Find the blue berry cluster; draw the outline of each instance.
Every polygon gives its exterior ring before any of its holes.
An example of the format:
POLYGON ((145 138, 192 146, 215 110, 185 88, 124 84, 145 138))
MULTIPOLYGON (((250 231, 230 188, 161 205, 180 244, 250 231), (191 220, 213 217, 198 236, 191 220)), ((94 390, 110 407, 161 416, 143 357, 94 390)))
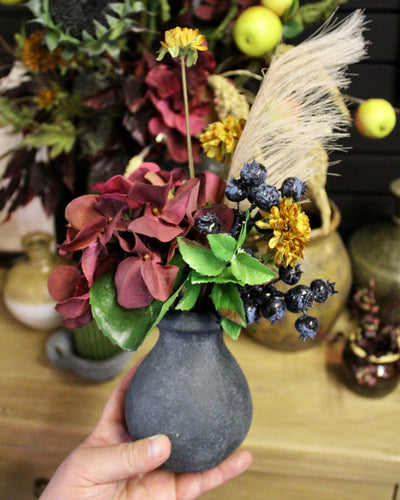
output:
POLYGON ((227 184, 225 192, 226 197, 231 201, 239 203, 246 199, 252 204, 252 208, 258 208, 265 211, 269 211, 274 206, 278 205, 282 197, 291 197, 295 201, 299 201, 306 192, 306 184, 297 177, 290 177, 284 180, 284 181, 279 191, 275 186, 266 183, 267 175, 267 170, 262 164, 254 160, 244 164, 238 179, 231 178, 227 184))
MULTIPOLYGON (((319 328, 319 321, 316 317, 308 315, 306 311, 316 303, 323 303, 336 292, 334 283, 320 279, 316 279, 308 286, 299 283, 302 272, 300 265, 278 268, 279 276, 272 282, 260 285, 247 285, 238 287, 245 311, 247 324, 251 324, 256 322, 262 317, 269 321, 272 325, 285 317, 287 311, 300 315, 295 322, 295 328, 300 333, 299 337, 304 341, 308 338, 314 338, 319 328), (275 285, 280 281, 292 287, 285 293, 279 290, 275 285)), ((290 177, 284 180, 280 189, 266 183, 267 171, 263 165, 253 160, 245 164, 238 179, 231 178, 227 183, 225 193, 229 200, 237 203, 237 208, 230 234, 237 239, 247 219, 247 230, 248 232, 262 214, 252 212, 257 208, 264 211, 270 211, 272 207, 278 205, 283 197, 290 197, 297 203, 306 193, 306 184, 297 177, 290 177), (240 209, 240 202, 247 199, 251 203, 250 212, 252 216, 248 219, 246 213, 240 209)), ((206 213, 199 218, 196 224, 198 230, 206 234, 220 233, 222 226, 216 215, 211 213, 206 213)), ((248 252, 255 256, 251 249, 242 249, 248 252)))
POLYGON ((281 320, 285 315, 287 311, 294 313, 302 313, 295 322, 295 328, 300 333, 300 338, 304 341, 308 338, 314 338, 319 328, 319 321, 316 317, 306 314, 307 309, 313 306, 315 302, 320 303, 324 302, 336 292, 334 283, 320 279, 316 279, 308 286, 301 284, 295 284, 300 280, 301 272, 299 265, 295 267, 283 268, 279 268, 279 277, 274 282, 264 285, 248 286, 240 287, 239 289, 245 310, 247 322, 250 324, 256 322, 262 317, 269 321, 271 325, 281 320), (276 283, 280 280, 294 286, 284 293, 276 288, 276 283))

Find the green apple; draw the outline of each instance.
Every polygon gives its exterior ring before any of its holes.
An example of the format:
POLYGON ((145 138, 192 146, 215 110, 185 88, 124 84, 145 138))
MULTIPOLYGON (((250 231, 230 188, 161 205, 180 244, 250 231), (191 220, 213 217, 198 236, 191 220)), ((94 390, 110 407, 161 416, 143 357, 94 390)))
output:
POLYGON ((371 98, 363 102, 358 108, 355 114, 355 126, 360 133, 366 137, 379 139, 385 137, 391 133, 396 123, 396 114, 394 108, 387 100, 380 98, 371 98))
POLYGON ((280 18, 282 18, 292 5, 293 1, 294 0, 261 0, 261 4, 265 7, 270 9, 272 11, 280 18))
POLYGON ((269 9, 260 5, 250 7, 242 12, 237 19, 233 31, 233 38, 238 48, 245 54, 252 57, 261 57, 265 55, 277 45, 281 38, 282 34, 282 24, 278 16, 269 9))

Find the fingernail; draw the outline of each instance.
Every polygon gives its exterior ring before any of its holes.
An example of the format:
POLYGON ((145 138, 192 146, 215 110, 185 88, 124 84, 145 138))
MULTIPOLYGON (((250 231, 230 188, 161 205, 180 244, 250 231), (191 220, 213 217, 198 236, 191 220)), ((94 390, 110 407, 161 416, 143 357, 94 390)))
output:
POLYGON ((148 456, 153 460, 160 458, 163 454, 163 440, 161 436, 160 435, 156 435, 156 436, 151 437, 148 443, 147 450, 148 456))

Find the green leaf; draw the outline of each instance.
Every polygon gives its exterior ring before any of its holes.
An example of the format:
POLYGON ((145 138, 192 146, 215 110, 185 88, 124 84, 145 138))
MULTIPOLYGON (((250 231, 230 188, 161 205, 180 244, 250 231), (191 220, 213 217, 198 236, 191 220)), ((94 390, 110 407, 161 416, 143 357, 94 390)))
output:
POLYGON ((293 0, 291 5, 284 15, 284 16, 282 20, 283 23, 286 23, 296 15, 298 11, 300 6, 299 4, 299 0, 293 0))
POLYGON ((237 248, 240 248, 243 244, 246 238, 247 234, 247 222, 249 218, 249 210, 246 210, 246 215, 245 222, 242 227, 241 232, 237 241, 237 248))
POLYGON ((234 276, 239 279, 250 285, 262 284, 263 283, 268 282, 277 276, 277 274, 255 258, 244 252, 238 252, 233 259, 231 265, 231 269, 234 276))
POLYGON ((140 346, 148 335, 159 322, 172 305, 180 291, 183 285, 178 277, 175 281, 176 290, 171 295, 166 302, 154 300, 149 306, 135 309, 127 309, 119 305, 117 301, 117 294, 114 282, 114 275, 111 271, 101 275, 93 284, 90 291, 90 303, 93 316, 102 332, 114 343, 118 345, 123 349, 135 351, 140 346))
POLYGON ((209 242, 212 253, 219 259, 227 263, 230 262, 237 248, 237 243, 234 237, 226 233, 220 233, 218 234, 213 234, 207 235, 208 242, 209 242))
POLYGON ((227 284, 215 284, 211 293, 211 298, 215 307, 220 314, 231 321, 242 326, 246 326, 246 321, 245 314, 241 297, 236 285, 229 283, 227 284))
POLYGON ((242 327, 236 323, 235 323, 231 321, 224 317, 221 321, 221 327, 226 334, 230 336, 233 340, 237 340, 241 332, 242 327))
POLYGON ((283 24, 283 38, 293 38, 297 36, 301 33, 303 32, 304 28, 303 23, 295 18, 290 19, 290 20, 283 24))
POLYGON ((201 284, 196 283, 194 284, 189 281, 187 281, 184 286, 186 289, 182 298, 175 308, 175 309, 180 310, 187 311, 193 308, 197 300, 201 290, 201 284))
POLYGON ((28 135, 23 139, 23 143, 29 145, 37 147, 50 147, 50 158, 53 159, 63 152, 67 153, 71 151, 74 145, 76 138, 76 131, 72 123, 67 120, 60 125, 45 123, 41 124, 41 127, 37 133, 28 135))
POLYGON ((33 109, 28 106, 18 106, 9 99, 4 97, 0 97, 0 127, 7 126, 11 126, 13 131, 21 131, 30 126, 34 123, 34 117, 35 113, 33 109))
POLYGON ((210 282, 222 284, 227 283, 234 283, 243 286, 247 283, 233 275, 230 267, 226 267, 218 276, 206 276, 196 272, 197 271, 192 271, 191 276, 191 280, 193 284, 202 283, 212 283, 210 282))
POLYGON ((59 38, 57 33, 56 32, 52 30, 48 30, 45 34, 45 41, 47 45, 47 46, 51 52, 55 50, 57 47, 59 42, 59 38))
POLYGON ((211 276, 216 276, 221 273, 226 266, 225 262, 215 257, 210 249, 198 243, 182 237, 178 237, 178 242, 181 255, 185 262, 193 269, 202 275, 211 276))

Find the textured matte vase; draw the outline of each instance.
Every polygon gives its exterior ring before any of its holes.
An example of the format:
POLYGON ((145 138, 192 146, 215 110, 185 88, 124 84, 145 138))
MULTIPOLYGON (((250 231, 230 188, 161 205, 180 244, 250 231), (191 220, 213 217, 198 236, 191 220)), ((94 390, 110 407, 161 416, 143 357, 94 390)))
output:
POLYGON ((170 438, 172 446, 171 455, 163 467, 178 472, 194 472, 207 470, 217 465, 241 445, 247 434, 252 419, 252 403, 248 384, 242 371, 225 344, 219 322, 214 314, 178 313, 174 312, 166 315, 159 325, 160 335, 155 347, 146 357, 133 378, 127 393, 125 404, 126 422, 131 436, 135 440, 158 434, 165 434, 170 438))
POLYGON ((349 251, 353 266, 354 278, 354 285, 359 288, 368 287, 371 277, 375 282, 375 295, 380 308, 380 314, 383 320, 388 323, 400 323, 400 179, 396 179, 389 186, 397 207, 392 217, 380 222, 366 225, 354 232, 349 241, 349 251))
MULTIPOLYGON (((350 258, 342 239, 337 229, 341 219, 340 212, 337 206, 331 201, 332 216, 329 231, 325 235, 318 224, 318 216, 313 214, 313 208, 308 208, 307 213, 317 220, 311 233, 311 240, 306 249, 301 266, 303 272, 300 283, 309 285, 312 280, 319 278, 335 282, 338 293, 329 298, 324 304, 314 304, 313 308, 309 310, 310 314, 317 317, 320 322, 320 328, 315 339, 303 342, 299 339, 299 335, 294 326, 297 315, 287 312, 285 318, 272 326, 269 321, 261 318, 257 324, 250 326, 245 330, 246 334, 255 340, 271 348, 284 351, 295 351, 307 349, 317 345, 327 334, 345 305, 350 293, 352 282, 352 271, 350 258)), ((261 254, 267 251, 266 242, 264 247, 260 245, 259 250, 261 254)), ((284 291, 291 287, 280 283, 279 288, 284 291)))
POLYGON ((378 398, 387 395, 395 389, 399 382, 400 368, 400 353, 390 353, 377 357, 369 354, 355 342, 354 336, 350 336, 345 345, 343 352, 343 370, 346 382, 349 388, 360 395, 373 398, 378 398))

